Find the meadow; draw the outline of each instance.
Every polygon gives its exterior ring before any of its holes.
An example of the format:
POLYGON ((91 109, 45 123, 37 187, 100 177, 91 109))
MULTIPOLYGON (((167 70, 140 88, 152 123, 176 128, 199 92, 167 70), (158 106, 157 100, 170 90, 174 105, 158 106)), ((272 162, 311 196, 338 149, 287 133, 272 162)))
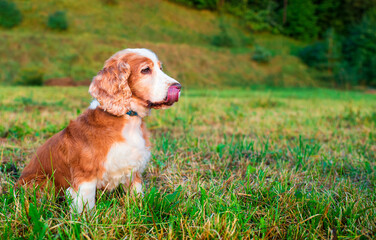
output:
POLYGON ((38 146, 64 127, 88 107, 90 98, 86 87, 0 87, 0 166, 1 174, 0 217, 0 239, 7 239, 234 239, 372 239, 376 234, 376 162, 376 95, 353 91, 294 88, 281 89, 269 88, 210 90, 183 88, 182 98, 171 109, 155 111, 145 120, 152 134, 152 159, 143 176, 145 180, 145 197, 131 195, 121 187, 112 192, 97 192, 97 208, 89 214, 71 215, 67 201, 48 192, 41 200, 12 186, 38 146))

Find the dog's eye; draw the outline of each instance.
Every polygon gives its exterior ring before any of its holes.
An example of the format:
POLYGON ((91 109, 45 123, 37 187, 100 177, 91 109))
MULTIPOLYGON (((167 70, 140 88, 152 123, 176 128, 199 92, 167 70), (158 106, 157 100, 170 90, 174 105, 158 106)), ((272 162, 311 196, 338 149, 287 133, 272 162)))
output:
POLYGON ((151 72, 151 71, 150 67, 148 67, 141 70, 142 75, 143 74, 150 74, 151 72))

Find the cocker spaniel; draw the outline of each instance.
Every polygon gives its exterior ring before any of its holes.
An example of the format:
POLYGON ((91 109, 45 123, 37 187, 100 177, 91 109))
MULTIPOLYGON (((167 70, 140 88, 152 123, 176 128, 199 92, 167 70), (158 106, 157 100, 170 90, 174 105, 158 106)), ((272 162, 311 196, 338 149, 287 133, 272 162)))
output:
POLYGON ((38 148, 35 155, 24 169, 17 184, 20 185, 45 187, 48 182, 53 182, 56 190, 69 194, 72 198, 72 208, 81 213, 84 208, 90 209, 95 206, 96 189, 112 190, 120 184, 124 184, 138 193, 142 193, 142 181, 141 176, 150 158, 150 149, 149 134, 144 123, 143 118, 149 115, 151 109, 164 109, 169 107, 179 100, 181 84, 163 72, 161 63, 153 52, 147 49, 126 49, 116 53, 106 61, 104 67, 93 79, 88 91, 94 99, 88 109, 64 129, 50 138, 45 144, 38 148))

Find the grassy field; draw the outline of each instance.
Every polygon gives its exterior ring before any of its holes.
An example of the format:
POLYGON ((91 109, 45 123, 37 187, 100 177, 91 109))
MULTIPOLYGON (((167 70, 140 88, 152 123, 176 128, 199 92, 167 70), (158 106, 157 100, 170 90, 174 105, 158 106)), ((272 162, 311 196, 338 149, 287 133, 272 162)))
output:
POLYGON ((131 197, 121 187, 112 193, 98 192, 96 209, 90 214, 71 216, 65 199, 57 199, 52 195, 39 200, 13 189, 13 184, 22 169, 38 146, 65 126, 89 105, 90 99, 86 88, 37 88, 1 87, 0 92, 1 175, 0 216, 0 229, 1 239, 103 239, 186 239, 191 238, 206 239, 372 239, 376 233, 376 162, 376 96, 359 92, 348 92, 319 89, 300 89, 196 90, 184 89, 182 98, 172 109, 161 111, 153 111, 146 121, 152 133, 152 159, 144 174, 146 191, 144 197, 131 197))

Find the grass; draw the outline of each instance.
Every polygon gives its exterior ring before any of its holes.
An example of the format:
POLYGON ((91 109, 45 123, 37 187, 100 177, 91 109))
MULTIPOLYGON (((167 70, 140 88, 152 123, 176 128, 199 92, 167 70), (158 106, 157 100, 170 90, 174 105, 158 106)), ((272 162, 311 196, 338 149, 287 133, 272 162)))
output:
POLYGON ((152 159, 144 175, 146 192, 144 197, 132 197, 121 188, 109 193, 97 192, 97 208, 91 214, 71 215, 66 200, 57 198, 52 194, 39 199, 13 188, 13 183, 36 148, 65 126, 89 105, 90 99, 85 88, 53 88, 1 87, 0 91, 1 177, 0 214, 0 238, 5 239, 31 238, 36 239, 79 239, 83 238, 102 239, 189 239, 330 239, 372 239, 376 233, 376 184, 376 131, 376 96, 359 92, 348 92, 320 89, 268 89, 196 90, 184 89, 182 98, 172 109, 161 111, 153 111, 146 121, 152 133, 152 159))
POLYGON ((0 29, 0 64, 2 68, 0 75, 0 85, 13 85, 30 69, 42 74, 43 81, 56 78, 68 77, 78 81, 84 81, 92 78, 101 68, 105 60, 118 51, 125 48, 145 47, 155 51, 171 74, 177 76, 185 86, 201 87, 234 86, 242 87, 256 84, 263 85, 295 87, 317 85, 312 73, 293 53, 295 49, 302 47, 301 43, 283 36, 262 34, 251 34, 235 19, 228 16, 221 17, 212 12, 192 9, 166 1, 158 0, 120 1, 115 5, 106 5, 102 0, 62 1, 28 1, 14 0, 23 15, 23 22, 18 26, 10 30, 0 29), (273 57, 269 64, 259 64, 251 60, 252 46, 241 46, 230 48, 216 47, 212 45, 213 37, 220 33, 220 18, 234 39, 248 37, 254 38, 254 45, 259 45, 271 50, 273 57), (57 11, 66 11, 69 27, 67 31, 55 31, 47 28, 48 15, 57 11))

